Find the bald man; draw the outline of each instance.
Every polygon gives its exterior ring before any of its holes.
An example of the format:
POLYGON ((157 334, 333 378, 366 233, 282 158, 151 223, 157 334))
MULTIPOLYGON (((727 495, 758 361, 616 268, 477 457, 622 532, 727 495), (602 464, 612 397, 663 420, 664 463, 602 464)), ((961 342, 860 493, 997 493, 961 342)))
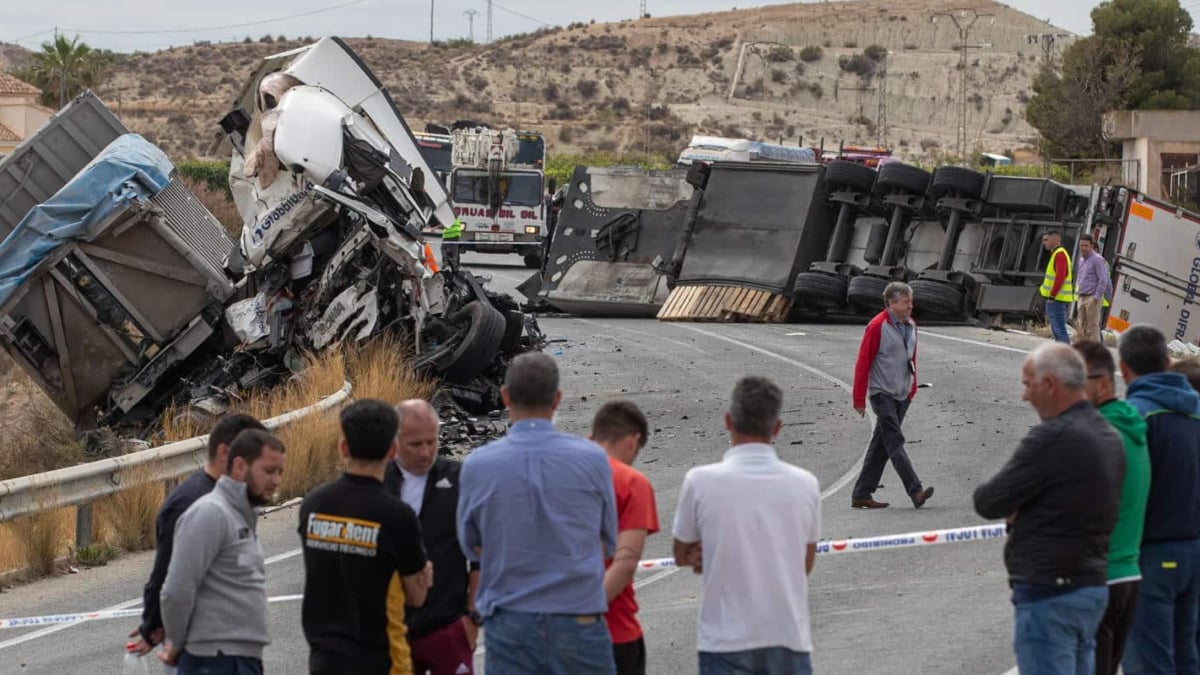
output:
POLYGON ((481 619, 475 609, 474 600, 479 574, 477 565, 469 565, 458 544, 456 529, 456 519, 461 463, 438 455, 440 421, 436 411, 428 401, 417 399, 403 402, 396 407, 399 418, 399 449, 385 476, 385 488, 413 509, 419 517, 426 551, 435 568, 434 583, 421 609, 407 608, 406 617, 415 673, 419 675, 465 675, 473 672, 473 654, 481 619))

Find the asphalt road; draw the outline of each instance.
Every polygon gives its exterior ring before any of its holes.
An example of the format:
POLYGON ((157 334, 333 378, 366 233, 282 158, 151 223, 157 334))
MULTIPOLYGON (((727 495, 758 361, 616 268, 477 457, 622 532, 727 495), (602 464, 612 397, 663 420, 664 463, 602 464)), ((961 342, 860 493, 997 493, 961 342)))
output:
MULTIPOLYGON (((670 529, 680 484, 688 467, 719 460, 728 443, 721 420, 729 391, 738 376, 753 372, 772 376, 785 391, 785 426, 776 448, 783 459, 813 471, 822 484, 824 536, 839 539, 979 524, 969 499, 975 486, 998 470, 1036 416, 1020 399, 1020 365, 1024 352, 1038 343, 1038 338, 962 327, 923 329, 919 355, 919 380, 933 386, 920 390, 905 425, 909 453, 924 484, 936 487, 935 497, 921 510, 912 509, 890 468, 877 495, 894 506, 880 511, 851 510, 848 481, 854 479, 871 425, 852 411, 848 391, 861 325, 797 325, 668 324, 649 320, 541 319, 563 373, 564 402, 556 420, 562 429, 584 434, 595 406, 612 397, 630 397, 646 411, 654 432, 638 464, 655 486, 662 532, 649 538, 645 557, 666 557, 670 551, 670 529)), ((817 557, 809 601, 814 631, 814 667, 821 673, 932 673, 998 675, 1011 669, 1011 612, 998 540, 924 548, 817 557)), ((122 643, 136 621, 119 619, 37 630, 0 630, 0 673, 121 673, 122 643)), ((153 559, 150 553, 127 556, 107 566, 19 587, 0 594, 0 617, 14 617, 135 606, 153 559)), ((652 673, 695 673, 695 623, 701 583, 688 571, 669 570, 640 574, 638 596, 652 673)), ((301 593, 303 576, 293 507, 264 517, 259 530, 269 560, 268 583, 271 596, 301 593)), ((307 650, 300 628, 298 602, 271 605, 272 644, 266 652, 268 672, 305 673, 307 650)), ((511 288, 528 276, 515 257, 469 258, 501 288, 511 288)))

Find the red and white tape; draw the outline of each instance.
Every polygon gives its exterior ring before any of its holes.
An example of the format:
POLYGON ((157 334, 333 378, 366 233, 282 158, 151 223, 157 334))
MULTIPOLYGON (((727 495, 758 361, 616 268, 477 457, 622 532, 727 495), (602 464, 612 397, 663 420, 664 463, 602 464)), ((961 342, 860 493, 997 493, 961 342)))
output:
MULTIPOLYGON (((817 554, 834 554, 869 551, 873 551, 964 542, 1002 539, 1007 536, 1006 524, 989 524, 983 525, 853 539, 821 541, 817 545, 817 554)), ((639 561, 639 568, 644 570, 675 567, 674 558, 662 558, 639 561)))
MULTIPOLYGON (((851 539, 823 541, 817 544, 817 554, 834 554, 892 549, 966 542, 1003 539, 1007 533, 1005 524, 988 524, 975 526, 851 539)), ((0 629, 24 628, 98 620, 141 616, 141 608, 127 609, 0 619, 0 629)), ((639 562, 639 569, 644 570, 676 567, 674 558, 644 559, 639 562)), ((302 600, 303 595, 284 595, 269 598, 268 602, 286 602, 302 600)))

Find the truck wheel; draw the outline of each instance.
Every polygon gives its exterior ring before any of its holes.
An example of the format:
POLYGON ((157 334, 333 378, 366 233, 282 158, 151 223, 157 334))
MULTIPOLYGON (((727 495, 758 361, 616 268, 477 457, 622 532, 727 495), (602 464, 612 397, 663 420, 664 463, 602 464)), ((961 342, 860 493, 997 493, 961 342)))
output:
POLYGON ((847 281, 845 277, 831 275, 818 272, 806 272, 798 275, 793 288, 793 295, 795 304, 810 308, 829 309, 836 309, 845 305, 847 291, 847 281))
POLYGON ((524 266, 530 269, 540 269, 542 265, 542 259, 540 254, 536 253, 532 253, 523 255, 524 266))
POLYGON ((459 384, 469 382, 489 366, 499 350, 505 335, 507 324, 505 316, 485 301, 477 301, 469 303, 456 314, 455 320, 468 319, 470 324, 460 344, 453 352, 443 375, 445 380, 459 384))
POLYGON ((967 168, 950 166, 944 166, 936 169, 929 185, 929 196, 937 199, 949 194, 956 194, 961 197, 977 199, 982 193, 985 178, 983 174, 967 168))
POLYGON ((886 194, 892 192, 901 192, 912 195, 924 195, 929 187, 931 177, 930 173, 917 167, 899 163, 888 163, 879 169, 874 189, 877 194, 886 194))
POLYGON ((957 317, 964 315, 964 308, 965 292, 961 287, 928 279, 917 279, 910 283, 913 290, 913 301, 914 313, 920 316, 957 317))
POLYGON ((849 282, 847 291, 846 302, 857 311, 864 313, 874 313, 884 308, 883 294, 889 280, 873 276, 861 275, 852 278, 849 282))
POLYGON ((875 169, 850 161, 839 160, 830 163, 825 169, 825 183, 829 188, 829 192, 833 192, 840 188, 856 192, 869 193, 877 178, 877 173, 875 169))

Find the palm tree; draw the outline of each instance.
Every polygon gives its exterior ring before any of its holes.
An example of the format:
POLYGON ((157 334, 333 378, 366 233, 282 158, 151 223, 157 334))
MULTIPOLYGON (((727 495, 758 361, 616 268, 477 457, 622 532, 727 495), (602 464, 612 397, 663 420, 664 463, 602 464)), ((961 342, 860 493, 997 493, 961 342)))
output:
POLYGON ((50 107, 57 101, 60 108, 82 91, 95 85, 102 75, 108 63, 108 54, 94 49, 84 43, 80 43, 78 36, 68 40, 64 35, 57 35, 53 42, 43 43, 41 51, 32 54, 33 63, 24 71, 23 77, 42 90, 41 103, 50 107))

